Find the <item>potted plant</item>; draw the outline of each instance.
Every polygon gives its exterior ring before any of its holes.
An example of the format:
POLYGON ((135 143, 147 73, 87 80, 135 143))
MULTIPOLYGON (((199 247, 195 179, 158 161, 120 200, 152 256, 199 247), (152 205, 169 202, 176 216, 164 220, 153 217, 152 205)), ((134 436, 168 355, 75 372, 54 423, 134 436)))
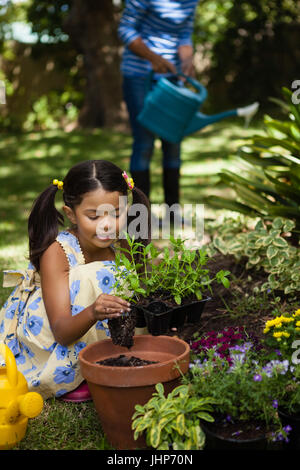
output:
POLYGON ((205 250, 192 250, 185 248, 183 240, 170 237, 170 247, 165 249, 160 253, 151 242, 147 247, 127 237, 129 249, 124 249, 116 258, 117 276, 123 283, 123 288, 132 292, 132 300, 140 309, 139 316, 145 319, 149 332, 154 335, 165 334, 171 326, 179 327, 187 320, 193 322, 198 321, 208 297, 203 297, 207 291, 212 292, 211 284, 215 281, 222 283, 225 287, 229 287, 229 281, 227 277, 230 273, 221 269, 215 276, 211 277, 207 267, 208 257, 205 250), (141 263, 135 264, 135 254, 139 251, 141 263), (126 268, 126 276, 120 269, 124 264, 126 268))
POLYGON ((140 437, 136 442, 131 426, 136 404, 144 405, 151 397, 154 392, 156 383, 163 383, 167 393, 180 384, 181 377, 188 371, 190 349, 188 344, 177 337, 144 335, 136 335, 130 350, 114 344, 110 338, 89 345, 82 349, 79 354, 80 367, 82 375, 87 382, 96 409, 103 429, 110 444, 117 449, 125 449, 146 448, 145 438, 140 437), (136 366, 130 364, 137 362, 136 366))
POLYGON ((285 375, 286 381, 281 390, 281 394, 278 398, 278 412, 283 423, 287 426, 291 426, 291 430, 288 443, 288 447, 299 449, 300 445, 299 430, 300 432, 300 389, 299 385, 300 379, 300 366, 295 349, 300 343, 296 342, 300 340, 300 308, 291 314, 289 312, 279 316, 278 315, 266 322, 264 330, 266 344, 270 349, 270 358, 276 361, 279 357, 289 365, 285 375))
POLYGON ((289 429, 283 427, 277 411, 278 400, 285 382, 286 363, 282 361, 272 362, 263 362, 261 352, 255 353, 251 341, 243 344, 234 346, 231 350, 230 358, 220 357, 214 348, 208 350, 204 358, 200 356, 193 362, 188 375, 183 378, 183 383, 189 383, 195 396, 204 398, 208 394, 216 401, 214 408, 214 423, 203 424, 203 429, 207 436, 208 447, 213 448, 232 449, 245 449, 249 448, 264 449, 274 446, 276 439, 286 439, 289 429))
POLYGON ((198 398, 190 395, 190 389, 189 385, 181 385, 172 390, 166 397, 164 387, 160 382, 155 387, 156 391, 145 405, 136 405, 134 414, 132 417, 132 428, 134 431, 134 439, 138 439, 139 436, 145 435, 147 445, 158 450, 169 450, 170 448, 176 450, 200 450, 204 448, 205 442, 205 435, 200 426, 200 419, 213 422, 213 418, 210 413, 213 409, 211 405, 215 402, 210 398, 198 398))

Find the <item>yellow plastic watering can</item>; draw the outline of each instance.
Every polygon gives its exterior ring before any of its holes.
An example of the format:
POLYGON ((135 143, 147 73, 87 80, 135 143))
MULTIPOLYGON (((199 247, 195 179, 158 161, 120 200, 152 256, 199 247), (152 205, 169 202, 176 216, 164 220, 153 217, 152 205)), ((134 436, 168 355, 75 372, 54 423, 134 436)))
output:
POLYGON ((9 449, 13 447, 24 438, 26 431, 29 418, 33 418, 39 415, 43 408, 43 399, 41 395, 36 392, 29 392, 27 382, 23 375, 18 371, 14 355, 11 351, 5 344, 0 343, 0 353, 3 357, 6 365, 4 367, 0 366, 0 450, 9 449))

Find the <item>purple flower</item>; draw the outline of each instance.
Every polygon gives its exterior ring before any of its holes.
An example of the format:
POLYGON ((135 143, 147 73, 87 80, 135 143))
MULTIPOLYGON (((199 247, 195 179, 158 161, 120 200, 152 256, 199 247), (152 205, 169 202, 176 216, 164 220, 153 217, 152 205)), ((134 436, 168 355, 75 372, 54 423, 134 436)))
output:
POLYGON ((259 374, 255 374, 253 378, 254 381, 258 382, 262 380, 262 376, 259 374))
POLYGON ((277 409, 278 407, 278 402, 275 398, 272 403, 272 406, 277 409))

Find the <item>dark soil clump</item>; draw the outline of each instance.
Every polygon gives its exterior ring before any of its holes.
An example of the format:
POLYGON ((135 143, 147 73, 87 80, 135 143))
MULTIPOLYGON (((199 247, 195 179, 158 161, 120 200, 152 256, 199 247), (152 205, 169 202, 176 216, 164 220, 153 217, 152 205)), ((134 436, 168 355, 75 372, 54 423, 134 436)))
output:
POLYGON ((136 316, 134 312, 130 313, 132 314, 123 315, 117 318, 111 319, 108 322, 108 326, 113 344, 118 345, 129 348, 133 347, 133 339, 136 322, 136 316))
POLYGON ((109 366, 124 367, 135 367, 148 365, 157 363, 157 361, 150 361, 141 359, 134 356, 128 357, 130 356, 121 355, 117 357, 114 357, 110 358, 100 361, 96 361, 97 364, 109 366))

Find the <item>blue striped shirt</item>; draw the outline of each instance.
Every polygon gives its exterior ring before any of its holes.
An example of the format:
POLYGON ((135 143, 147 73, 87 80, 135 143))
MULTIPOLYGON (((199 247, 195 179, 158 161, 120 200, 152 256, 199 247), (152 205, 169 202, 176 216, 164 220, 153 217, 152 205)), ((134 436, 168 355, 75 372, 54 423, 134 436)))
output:
POLYGON ((179 71, 179 66, 178 47, 182 45, 192 45, 192 34, 196 7, 199 0, 126 0, 126 5, 118 28, 119 36, 125 46, 122 60, 121 69, 123 75, 148 75, 152 68, 150 62, 134 54, 127 46, 137 38, 141 37, 146 46, 154 52, 173 63, 179 71))

